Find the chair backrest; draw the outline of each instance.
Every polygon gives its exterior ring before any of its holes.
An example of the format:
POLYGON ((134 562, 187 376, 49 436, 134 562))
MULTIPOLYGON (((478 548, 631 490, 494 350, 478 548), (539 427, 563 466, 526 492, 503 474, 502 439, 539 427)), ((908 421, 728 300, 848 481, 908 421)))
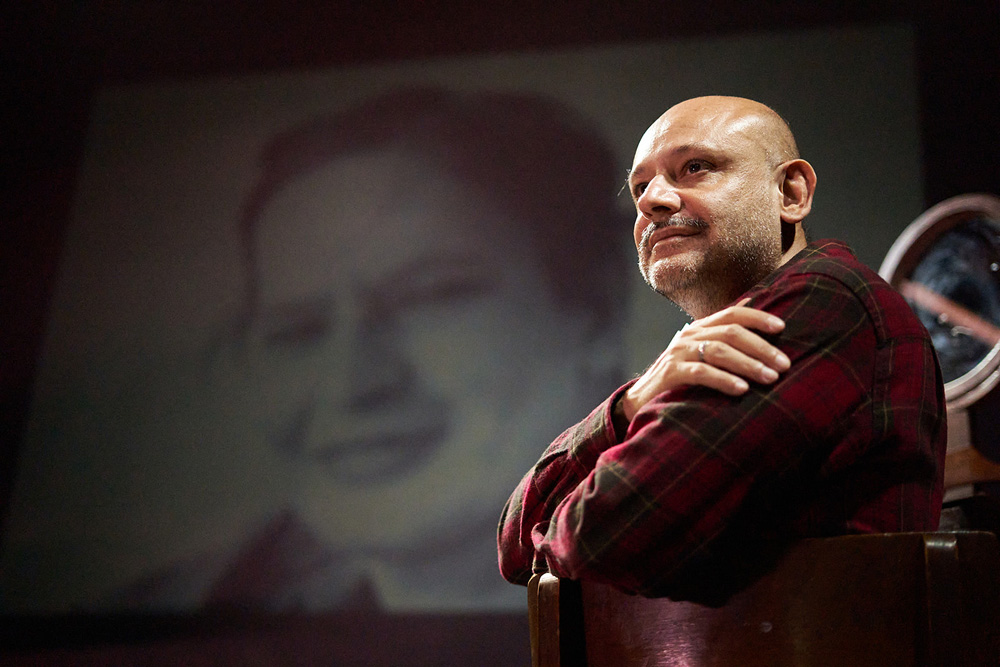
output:
POLYGON ((768 666, 923 667, 1000 665, 1000 548, 994 533, 971 532, 862 535, 801 540, 784 553, 775 567, 718 607, 628 595, 608 586, 562 580, 547 574, 535 576, 528 588, 533 667, 768 666))

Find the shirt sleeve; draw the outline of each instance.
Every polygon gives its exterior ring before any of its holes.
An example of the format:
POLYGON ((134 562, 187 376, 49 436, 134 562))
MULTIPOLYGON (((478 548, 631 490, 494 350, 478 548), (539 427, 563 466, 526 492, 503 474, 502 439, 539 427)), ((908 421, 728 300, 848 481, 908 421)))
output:
POLYGON ((498 531, 499 561, 501 573, 509 582, 526 584, 534 571, 543 572, 548 571, 543 559, 537 554, 532 537, 533 528, 547 521, 560 501, 575 490, 593 471, 600 454, 618 444, 615 437, 611 411, 616 401, 633 382, 629 382, 599 406, 584 420, 563 432, 545 451, 541 458, 517 486, 503 510, 498 531))
MULTIPOLYGON (((710 550, 727 526, 741 519, 749 502, 759 506, 781 502, 782 483, 806 462, 822 459, 844 429, 860 430, 870 388, 875 336, 866 310, 856 296, 834 279, 819 275, 790 275, 779 288, 755 294, 749 305, 783 317, 787 328, 771 340, 789 356, 792 366, 772 385, 754 385, 741 397, 731 397, 703 387, 685 387, 658 395, 635 415, 623 441, 616 441, 611 419, 612 404, 629 385, 620 389, 586 419, 561 435, 517 487, 502 516, 499 534, 501 571, 508 580, 524 583, 533 569, 563 577, 609 583, 640 594, 659 591, 689 560, 710 550)), ((867 440, 864 432, 856 432, 859 443, 867 440)))

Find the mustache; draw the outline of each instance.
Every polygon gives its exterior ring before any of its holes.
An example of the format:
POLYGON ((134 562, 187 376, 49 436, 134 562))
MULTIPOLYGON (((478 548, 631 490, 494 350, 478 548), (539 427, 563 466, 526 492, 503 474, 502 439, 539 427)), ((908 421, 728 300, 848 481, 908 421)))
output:
POLYGON ((642 235, 640 243, 640 250, 644 251, 648 249, 649 240, 654 233, 661 229, 672 227, 688 227, 700 230, 708 229, 708 223, 703 220, 698 218, 674 216, 665 221, 654 221, 644 229, 642 235))

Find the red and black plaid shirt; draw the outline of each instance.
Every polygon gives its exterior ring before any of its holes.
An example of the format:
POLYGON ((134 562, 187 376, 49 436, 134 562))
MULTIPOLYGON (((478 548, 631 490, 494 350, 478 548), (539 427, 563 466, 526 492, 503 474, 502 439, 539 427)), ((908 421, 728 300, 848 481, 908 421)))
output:
POLYGON ((629 385, 618 390, 589 416, 556 439, 515 490, 502 513, 498 539, 501 574, 512 582, 525 583, 533 571, 548 571, 558 576, 609 583, 636 593, 667 594, 708 558, 734 562, 767 540, 856 533, 936 530, 940 515, 946 428, 942 381, 929 336, 900 295, 836 241, 812 244, 746 294, 751 306, 782 317, 787 328, 769 339, 791 359, 791 366, 773 386, 754 385, 740 398, 693 385, 659 394, 635 415, 622 442, 617 441, 612 422, 612 406, 629 385))

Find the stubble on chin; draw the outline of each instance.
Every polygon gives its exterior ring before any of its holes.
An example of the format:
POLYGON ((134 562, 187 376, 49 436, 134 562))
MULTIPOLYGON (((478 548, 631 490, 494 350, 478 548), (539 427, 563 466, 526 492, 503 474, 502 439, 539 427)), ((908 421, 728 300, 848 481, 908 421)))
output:
POLYGON ((701 272, 697 263, 690 261, 690 258, 674 256, 653 262, 648 252, 639 256, 639 270, 646 284, 654 291, 669 300, 691 316, 701 302, 699 285, 702 281, 699 277, 701 272))
POLYGON ((687 262, 682 262, 677 256, 653 262, 648 254, 639 256, 639 269, 647 285, 656 292, 668 298, 676 291, 683 288, 694 279, 696 272, 687 262))
POLYGON ((646 282, 653 290, 674 301, 671 295, 680 289, 684 289, 685 285, 696 280, 700 268, 676 256, 655 262, 651 259, 652 251, 650 240, 655 231, 668 227, 680 227, 693 228, 703 232, 709 229, 708 223, 698 218, 682 217, 674 217, 666 222, 654 222, 648 225, 643 232, 638 249, 638 263, 640 272, 646 282))
POLYGON ((709 305, 713 300, 709 298, 710 291, 706 291, 707 283, 701 276, 701 272, 689 264, 683 264, 675 267, 655 266, 646 279, 647 284, 656 292, 670 301, 693 319, 699 318, 712 312, 709 305))
POLYGON ((638 258, 639 271, 647 284, 656 292, 671 301, 693 318, 703 317, 720 310, 769 274, 780 260, 780 252, 776 254, 752 239, 741 239, 733 243, 719 243, 709 248, 685 253, 654 261, 649 248, 641 246, 638 258))

